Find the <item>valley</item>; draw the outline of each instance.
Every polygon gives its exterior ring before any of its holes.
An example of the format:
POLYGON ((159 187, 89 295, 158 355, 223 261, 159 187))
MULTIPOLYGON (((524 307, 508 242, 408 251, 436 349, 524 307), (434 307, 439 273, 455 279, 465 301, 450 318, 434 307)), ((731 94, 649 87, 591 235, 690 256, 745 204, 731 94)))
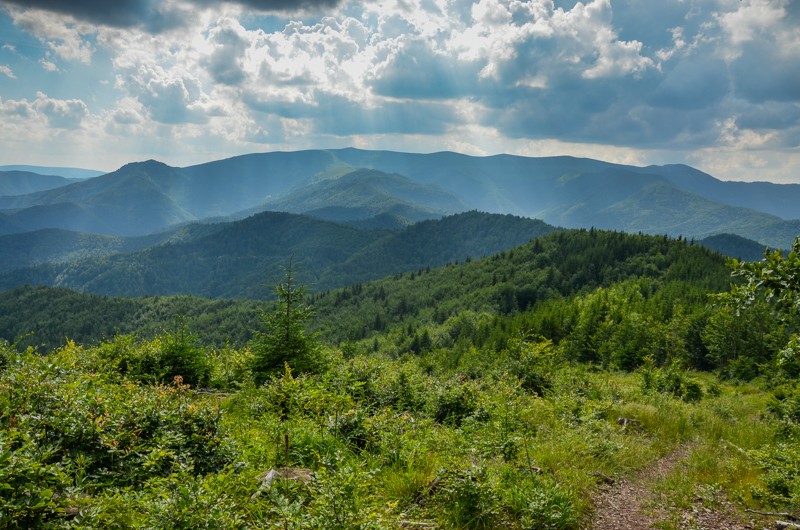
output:
POLYGON ((696 522, 754 529, 773 522, 753 512, 793 512, 800 489, 797 349, 800 241, 791 235, 797 221, 779 197, 792 197, 795 187, 731 186, 684 166, 636 168, 577 158, 467 157, 453 153, 422 155, 348 149, 250 155, 179 169, 153 161, 130 164, 113 173, 0 198, 4 234, 0 236, 0 486, 7 492, 0 519, 8 528, 409 528, 603 529, 618 522, 678 530, 696 522), (614 511, 619 495, 637 498, 630 511, 614 511))

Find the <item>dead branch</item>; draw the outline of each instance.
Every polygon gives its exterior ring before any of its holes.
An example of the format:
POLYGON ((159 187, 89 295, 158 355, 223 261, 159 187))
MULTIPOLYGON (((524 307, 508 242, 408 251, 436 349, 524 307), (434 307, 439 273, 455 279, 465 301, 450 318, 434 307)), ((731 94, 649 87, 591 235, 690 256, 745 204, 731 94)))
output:
POLYGON ((753 513, 759 515, 769 516, 776 517, 781 517, 786 518, 792 521, 799 521, 800 519, 796 516, 790 513, 786 512, 766 512, 757 510, 749 509, 744 510, 749 513, 753 513))

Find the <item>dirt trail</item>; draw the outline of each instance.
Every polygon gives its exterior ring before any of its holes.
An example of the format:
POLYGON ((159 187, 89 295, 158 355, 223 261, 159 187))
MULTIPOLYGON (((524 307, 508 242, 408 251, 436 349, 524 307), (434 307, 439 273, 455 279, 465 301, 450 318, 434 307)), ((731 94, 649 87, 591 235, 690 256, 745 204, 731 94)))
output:
POLYGON ((689 530, 753 530, 770 527, 769 522, 762 520, 754 520, 744 523, 734 518, 731 508, 722 502, 719 509, 705 508, 699 500, 690 508, 675 518, 667 506, 654 507, 652 503, 654 496, 652 488, 654 483, 670 474, 688 455, 689 449, 684 446, 664 457, 655 464, 629 479, 625 479, 604 487, 593 501, 595 512, 593 519, 587 530, 646 530, 659 527, 654 526, 657 522, 668 520, 677 521, 678 528, 689 530))

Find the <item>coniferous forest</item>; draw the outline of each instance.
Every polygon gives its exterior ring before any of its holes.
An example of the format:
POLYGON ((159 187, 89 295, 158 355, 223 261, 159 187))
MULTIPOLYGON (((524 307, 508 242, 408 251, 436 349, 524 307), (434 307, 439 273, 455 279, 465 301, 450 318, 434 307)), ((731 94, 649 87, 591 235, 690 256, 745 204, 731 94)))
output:
POLYGON ((556 231, 497 254, 423 268, 334 290, 310 291, 293 259, 285 261, 269 301, 213 300, 189 296, 112 298, 47 287, 22 287, 2 294, 0 331, 7 339, 0 348, 0 520, 5 528, 488 528, 563 529, 590 527, 600 508, 593 501, 607 485, 635 475, 668 455, 680 455, 679 465, 655 479, 644 502, 661 528, 682 528, 700 510, 723 512, 737 521, 750 521, 755 512, 800 515, 800 351, 800 238, 790 251, 769 251, 761 261, 732 261, 689 240, 592 230, 556 231))

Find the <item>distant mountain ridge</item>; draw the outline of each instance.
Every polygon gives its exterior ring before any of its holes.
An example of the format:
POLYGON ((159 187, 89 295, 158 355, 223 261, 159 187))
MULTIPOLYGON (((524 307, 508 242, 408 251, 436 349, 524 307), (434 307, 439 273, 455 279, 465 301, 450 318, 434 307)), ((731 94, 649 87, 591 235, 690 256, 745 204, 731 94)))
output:
POLYGON ((341 221, 353 221, 369 219, 382 214, 389 214, 415 222, 469 210, 469 205, 454 195, 435 186, 417 183, 401 175, 384 173, 376 170, 360 169, 348 173, 338 178, 322 180, 291 192, 281 198, 267 201, 262 206, 268 210, 305 214, 325 219, 341 221))
POLYGON ((209 218, 238 219, 264 210, 281 210, 349 223, 390 214, 401 223, 472 210, 540 218, 551 224, 567 227, 590 227, 701 238, 721 233, 734 233, 772 247, 787 248, 800 229, 800 185, 722 182, 691 167, 679 165, 636 167, 574 157, 533 158, 507 155, 477 157, 448 152, 423 154, 345 149, 250 154, 179 169, 154 161, 131 163, 111 173, 54 189, 10 197, 0 197, 0 235, 54 228, 119 236, 137 236, 163 231, 178 225, 209 218))
POLYGON ((28 171, 14 170, 0 170, 0 196, 12 196, 28 194, 64 186, 72 182, 72 181, 63 177, 54 175, 44 175, 28 171))
POLYGON ((72 180, 80 180, 97 177, 107 172, 97 170, 89 169, 66 167, 34 166, 36 165, 1 165, 0 171, 20 171, 34 173, 42 175, 53 175, 72 180))
MULTIPOLYGON (((240 221, 192 228, 194 233, 183 239, 169 239, 163 243, 127 253, 103 254, 101 249, 86 259, 41 264, 0 274, 0 290, 23 285, 42 285, 61 286, 102 295, 131 296, 193 294, 214 298, 262 298, 270 296, 275 273, 293 256, 300 280, 315 290, 323 290, 379 278, 389 275, 496 253, 519 245, 558 229, 540 221, 512 216, 469 212, 418 224, 396 231, 360 229, 336 223, 288 213, 265 212, 240 221)), ((0 237, 0 247, 9 240, 14 236, 0 237)), ((137 240, 125 243, 130 249, 141 241, 137 240)))

